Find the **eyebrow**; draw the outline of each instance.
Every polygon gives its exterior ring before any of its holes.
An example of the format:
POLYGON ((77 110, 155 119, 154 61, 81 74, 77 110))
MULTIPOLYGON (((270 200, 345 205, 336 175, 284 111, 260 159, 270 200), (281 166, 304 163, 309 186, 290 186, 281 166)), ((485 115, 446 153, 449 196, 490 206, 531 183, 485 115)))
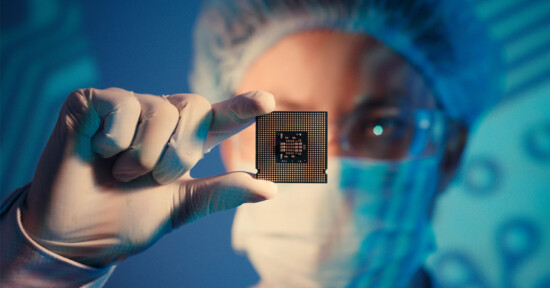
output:
MULTIPOLYGON (((375 95, 371 94, 365 94, 358 97, 358 101, 355 105, 354 111, 363 111, 375 108, 392 107, 405 107, 413 105, 414 102, 408 98, 406 93, 396 92, 390 93, 379 94, 375 95)), ((276 106, 282 106, 286 109, 291 110, 304 110, 304 108, 309 102, 304 103, 299 101, 294 98, 285 98, 281 99, 276 99, 276 106)))
POLYGON ((356 105, 356 110, 361 110, 373 108, 393 106, 393 107, 397 106, 401 107, 414 104, 408 97, 399 97, 399 94, 405 96, 405 93, 386 93, 384 94, 380 94, 375 96, 367 94, 360 96, 359 100, 356 105))

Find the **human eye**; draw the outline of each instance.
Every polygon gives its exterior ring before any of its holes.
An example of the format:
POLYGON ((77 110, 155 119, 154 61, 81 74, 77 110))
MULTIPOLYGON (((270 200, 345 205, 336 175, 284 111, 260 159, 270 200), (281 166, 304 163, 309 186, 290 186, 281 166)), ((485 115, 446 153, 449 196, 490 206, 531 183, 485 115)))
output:
POLYGON ((414 122, 405 114, 396 109, 387 109, 383 110, 369 111, 371 113, 362 113, 360 117, 349 119, 348 125, 346 131, 346 146, 352 155, 362 156, 370 158, 383 159, 397 159, 406 155, 409 144, 414 133, 414 122))
POLYGON ((400 117, 396 116, 382 116, 369 119, 365 119, 365 123, 362 125, 364 130, 363 132, 365 137, 369 138, 382 139, 380 138, 389 139, 398 139, 402 137, 406 134, 408 125, 406 121, 400 117))

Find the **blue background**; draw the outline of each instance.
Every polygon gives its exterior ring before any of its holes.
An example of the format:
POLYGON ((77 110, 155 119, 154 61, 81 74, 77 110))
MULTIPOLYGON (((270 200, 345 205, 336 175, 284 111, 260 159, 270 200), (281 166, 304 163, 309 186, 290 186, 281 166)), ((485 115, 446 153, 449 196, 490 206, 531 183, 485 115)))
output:
MULTIPOLYGON (((476 14, 489 25, 491 34, 503 47, 501 52, 506 64, 505 92, 507 100, 474 126, 459 175, 440 200, 433 220, 439 249, 428 261, 429 268, 444 287, 550 287, 550 221, 547 217, 550 205, 550 2, 546 0, 475 0, 476 14)), ((0 184, 2 196, 29 181, 65 97, 74 89, 86 87, 120 87, 142 93, 167 94, 189 91, 188 78, 192 56, 192 27, 200 5, 199 1, 127 1, 10 0, 1 2, 1 38, 0 45, 1 87, 0 184)), ((253 285, 259 279, 246 258, 235 254, 230 247, 230 230, 234 211, 226 211, 200 220, 171 233, 145 252, 122 263, 107 283, 107 287, 241 287, 253 285)), ((198 177, 224 173, 216 148, 193 169, 193 176, 198 177)))

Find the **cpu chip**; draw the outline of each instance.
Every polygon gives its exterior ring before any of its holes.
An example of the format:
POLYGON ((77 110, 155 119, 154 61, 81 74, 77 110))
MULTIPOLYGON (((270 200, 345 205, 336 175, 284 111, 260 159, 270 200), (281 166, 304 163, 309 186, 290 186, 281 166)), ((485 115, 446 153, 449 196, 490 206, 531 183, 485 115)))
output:
POLYGON ((277 163, 307 163, 307 132, 276 132, 276 153, 279 155, 275 158, 277 163))
POLYGON ((327 183, 326 171, 327 167, 327 112, 307 111, 275 111, 268 114, 256 117, 256 158, 257 178, 280 183, 327 183))

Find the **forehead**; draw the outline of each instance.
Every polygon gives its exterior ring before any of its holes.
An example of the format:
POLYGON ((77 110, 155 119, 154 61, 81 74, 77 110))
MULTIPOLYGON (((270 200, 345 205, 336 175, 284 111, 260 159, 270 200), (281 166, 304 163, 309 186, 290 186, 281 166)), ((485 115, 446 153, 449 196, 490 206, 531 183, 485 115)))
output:
POLYGON ((347 113, 359 104, 370 103, 379 105, 402 106, 424 108, 436 108, 435 100, 423 78, 406 60, 386 46, 369 36, 323 30, 298 33, 284 38, 258 58, 247 70, 236 92, 240 93, 257 89, 269 91, 275 95, 278 110, 321 110, 339 114, 347 113))

